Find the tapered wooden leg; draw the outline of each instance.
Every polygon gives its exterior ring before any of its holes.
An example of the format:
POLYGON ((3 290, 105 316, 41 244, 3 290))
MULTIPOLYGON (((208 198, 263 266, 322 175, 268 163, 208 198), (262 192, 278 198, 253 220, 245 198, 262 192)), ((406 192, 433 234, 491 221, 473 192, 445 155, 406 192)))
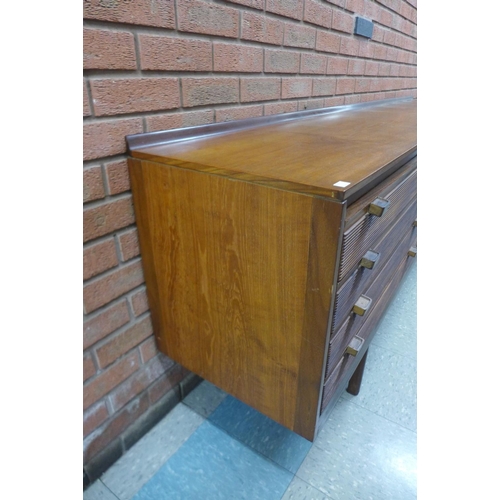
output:
POLYGON ((353 395, 358 395, 361 385, 366 360, 368 352, 368 349, 364 355, 349 381, 348 386, 346 390, 347 392, 353 395))

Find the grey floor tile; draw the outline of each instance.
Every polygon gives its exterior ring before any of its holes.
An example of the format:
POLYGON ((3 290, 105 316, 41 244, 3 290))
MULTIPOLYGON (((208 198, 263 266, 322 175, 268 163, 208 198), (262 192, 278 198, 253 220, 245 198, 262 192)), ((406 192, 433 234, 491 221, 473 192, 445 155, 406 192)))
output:
POLYGON ((416 467, 416 433, 345 400, 341 400, 333 412, 298 471, 296 475, 319 490, 335 499, 386 500, 393 499, 398 500, 415 499, 417 490, 416 467))
POLYGON ((356 397, 344 392, 342 398, 350 401, 354 404, 360 406, 403 426, 413 431, 417 430, 417 360, 403 356, 392 351, 372 344, 369 350, 360 392, 356 397))
POLYGON ((417 353, 417 266, 415 262, 409 270, 389 307, 379 325, 376 333, 371 344, 389 349, 399 354, 416 359, 417 353))
POLYGON ((103 475, 102 481, 110 490, 122 500, 129 500, 140 489, 183 444, 204 421, 202 417, 183 404, 179 404, 168 414, 148 433, 139 441, 103 475))
POLYGON ((182 402, 202 416, 206 418, 214 411, 225 398, 228 394, 226 393, 209 382, 205 380, 186 397, 182 402))
POLYGON ((158 472, 135 496, 133 500, 280 500, 292 479, 293 475, 231 437, 206 420, 182 447, 165 464, 158 472))
POLYGON ((331 498, 296 476, 295 476, 286 491, 281 500, 332 500, 331 498))
POLYGON ((83 500, 118 500, 118 498, 112 493, 110 491, 100 480, 95 481, 88 489, 84 491, 83 496, 83 500))

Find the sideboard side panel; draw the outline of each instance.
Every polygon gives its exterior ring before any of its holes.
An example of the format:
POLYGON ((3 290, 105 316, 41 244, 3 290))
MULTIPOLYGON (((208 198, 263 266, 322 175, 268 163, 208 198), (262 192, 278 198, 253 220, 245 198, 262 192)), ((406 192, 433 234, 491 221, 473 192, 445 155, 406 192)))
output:
POLYGON ((313 197, 179 168, 142 161, 142 186, 134 186, 143 194, 134 198, 141 206, 139 210, 146 214, 148 231, 140 231, 141 251, 151 254, 143 261, 154 265, 155 273, 146 273, 147 287, 152 282, 159 298, 151 305, 153 315, 159 325, 160 349, 177 362, 290 429, 294 428, 299 380, 302 375, 300 363, 303 344, 304 307, 309 281, 308 275, 313 197))

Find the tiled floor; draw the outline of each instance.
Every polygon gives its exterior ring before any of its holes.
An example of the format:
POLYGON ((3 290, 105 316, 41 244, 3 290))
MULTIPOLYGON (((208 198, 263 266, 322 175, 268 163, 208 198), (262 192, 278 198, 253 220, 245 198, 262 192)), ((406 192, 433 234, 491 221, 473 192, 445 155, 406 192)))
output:
POLYGON ((357 397, 344 393, 313 445, 205 381, 199 386, 84 493, 84 500, 205 500, 220 499, 277 500, 356 499, 367 500, 390 499, 403 500, 416 499, 416 263, 408 273, 380 325, 371 345, 360 393, 357 397))

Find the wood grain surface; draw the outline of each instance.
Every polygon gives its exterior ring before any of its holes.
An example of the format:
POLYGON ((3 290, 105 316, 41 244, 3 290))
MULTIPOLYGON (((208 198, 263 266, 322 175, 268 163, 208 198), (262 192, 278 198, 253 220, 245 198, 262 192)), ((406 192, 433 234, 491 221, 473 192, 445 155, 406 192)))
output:
POLYGON ((161 350, 179 363, 292 430, 308 428, 312 439, 315 426, 331 297, 331 288, 341 222, 342 205, 312 197, 149 162, 130 161, 135 205, 139 222, 139 235, 152 314, 161 350))
POLYGON ((416 100, 396 102, 379 102, 369 106, 324 114, 245 130, 240 130, 186 140, 179 140, 159 145, 135 149, 130 153, 135 157, 258 183, 282 189, 343 200, 352 196, 386 171, 406 159, 416 151, 416 100), (348 182, 347 187, 334 187, 338 181, 348 182))

